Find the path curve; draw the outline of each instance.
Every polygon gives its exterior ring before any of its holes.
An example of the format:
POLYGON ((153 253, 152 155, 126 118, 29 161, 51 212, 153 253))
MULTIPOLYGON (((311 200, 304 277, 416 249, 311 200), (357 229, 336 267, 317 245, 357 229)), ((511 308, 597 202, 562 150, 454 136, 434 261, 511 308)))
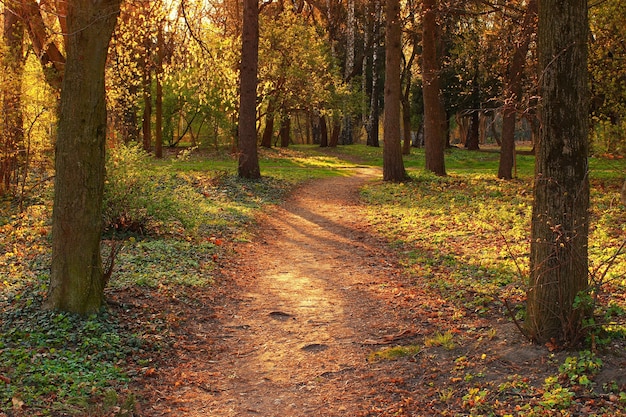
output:
POLYGON ((359 204, 359 188, 369 181, 380 177, 380 171, 370 168, 362 168, 347 176, 312 181, 298 189, 288 201, 260 217, 258 235, 252 242, 239 246, 234 261, 223 272, 236 283, 236 299, 223 306, 221 334, 215 335, 217 342, 203 367, 196 366, 195 372, 208 375, 205 386, 180 386, 176 404, 163 412, 192 416, 367 416, 370 406, 364 399, 380 380, 367 376, 372 367, 366 360, 376 340, 403 332, 402 319, 376 291, 390 277, 400 272, 387 257, 383 243, 373 236, 359 204))

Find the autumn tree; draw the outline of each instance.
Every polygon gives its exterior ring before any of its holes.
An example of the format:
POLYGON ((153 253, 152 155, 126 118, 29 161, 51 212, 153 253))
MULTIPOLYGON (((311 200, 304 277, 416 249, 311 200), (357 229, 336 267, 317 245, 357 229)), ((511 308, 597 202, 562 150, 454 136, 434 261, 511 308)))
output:
POLYGON ((583 329, 583 320, 586 314, 584 293, 588 288, 588 231, 589 225, 588 118, 589 104, 587 63, 588 19, 587 2, 583 0, 540 0, 539 5, 538 51, 541 71, 540 108, 542 130, 537 156, 532 220, 530 266, 526 327, 532 339, 540 344, 551 340, 571 345, 580 341, 583 329))
POLYGON ((61 92, 55 167, 55 192, 52 219, 52 259, 49 291, 45 304, 47 308, 85 314, 96 312, 102 307, 104 300, 103 291, 106 284, 100 251, 106 132, 107 126, 104 72, 109 42, 120 10, 120 0, 67 0, 66 64, 61 92))
POLYGON ((20 18, 21 10, 20 2, 10 2, 5 2, 3 15, 4 21, 3 31, 4 49, 0 55, 3 69, 2 78, 0 78, 0 95, 2 99, 2 108, 3 116, 0 126, 0 196, 15 192, 20 171, 23 166, 21 154, 24 150, 24 137, 22 103, 22 83, 25 59, 24 54, 24 25, 20 18))
POLYGON ((291 117, 298 114, 311 115, 318 120, 318 129, 327 131, 320 119, 329 116, 337 120, 344 109, 349 108, 354 100, 351 93, 343 82, 337 67, 333 61, 328 39, 320 34, 322 30, 318 25, 312 24, 303 16, 290 7, 281 8, 267 8, 261 17, 259 81, 260 114, 264 121, 261 145, 271 148, 275 132, 275 119, 280 122, 279 132, 283 146, 289 145, 290 123, 291 117))
POLYGON ((257 149, 256 119, 258 70, 259 36, 259 9, 258 0, 244 0, 242 48, 240 75, 239 135, 239 177, 255 179, 260 178, 260 172, 257 149))
POLYGON ((386 52, 385 73, 384 145, 383 150, 383 180, 388 181, 394 181, 399 182, 407 179, 402 156, 400 130, 401 75, 402 41, 402 30, 400 16, 400 0, 386 0, 386 29, 385 48, 386 52))

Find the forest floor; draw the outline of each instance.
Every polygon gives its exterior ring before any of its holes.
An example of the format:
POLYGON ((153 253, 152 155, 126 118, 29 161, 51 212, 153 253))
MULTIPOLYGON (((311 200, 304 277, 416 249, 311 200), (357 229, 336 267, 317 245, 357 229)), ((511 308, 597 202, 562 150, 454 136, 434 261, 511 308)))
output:
MULTIPOLYGON (((380 172, 372 168, 356 168, 348 175, 312 181, 298 188, 285 203, 271 208, 258 218, 255 235, 249 242, 235 243, 228 257, 218 260, 221 270, 216 285, 203 288, 113 290, 108 296, 130 322, 154 322, 154 337, 165 341, 159 351, 137 357, 132 389, 138 394, 137 416, 331 416, 590 415, 591 411, 608 415, 620 415, 619 397, 607 395, 579 396, 574 407, 564 406, 571 399, 566 392, 558 399, 559 390, 545 388, 545 379, 554 374, 569 354, 530 344, 502 312, 469 314, 460 321, 448 301, 404 274, 393 249, 369 225, 359 198, 359 187, 380 177, 380 172), (533 414, 536 405, 546 414, 533 414)), ((597 387, 604 381, 625 383, 626 358, 614 355, 596 378, 597 387)))

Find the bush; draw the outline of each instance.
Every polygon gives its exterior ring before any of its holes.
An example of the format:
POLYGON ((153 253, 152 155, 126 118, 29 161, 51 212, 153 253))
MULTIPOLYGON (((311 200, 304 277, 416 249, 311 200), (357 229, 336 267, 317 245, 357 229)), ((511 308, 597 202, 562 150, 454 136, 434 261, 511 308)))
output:
POLYGON ((139 233, 143 234, 157 231, 160 225, 174 223, 186 229, 194 229, 197 225, 202 197, 190 184, 181 178, 168 166, 155 167, 149 154, 136 145, 120 145, 110 150, 107 160, 103 213, 105 230, 139 233))

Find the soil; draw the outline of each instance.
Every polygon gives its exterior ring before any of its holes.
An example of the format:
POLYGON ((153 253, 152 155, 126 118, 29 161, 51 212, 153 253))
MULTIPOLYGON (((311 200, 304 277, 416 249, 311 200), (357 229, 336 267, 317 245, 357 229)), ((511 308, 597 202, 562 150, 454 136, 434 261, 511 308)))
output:
MULTIPOLYGON (((500 401, 502 409, 514 410, 517 405, 536 401, 534 391, 522 389, 524 385, 541 387, 546 376, 554 373, 565 356, 528 343, 502 311, 478 314, 468 310, 460 321, 458 308, 431 291, 418 278, 405 276, 393 249, 369 226, 359 201, 359 186, 379 179, 381 173, 371 168, 360 168, 345 176, 312 181, 298 189, 283 205, 271 208, 260 217, 254 239, 235 245, 229 258, 220 260, 221 274, 216 286, 200 289, 138 291, 112 294, 128 317, 153 321, 153 333, 144 336, 159 348, 147 349, 132 367, 136 370, 132 388, 138 393, 137 416, 391 416, 468 415, 479 410, 480 403, 465 397, 472 387, 489 387, 490 403, 500 401), (392 346, 419 346, 419 350, 396 360, 378 360, 375 353, 392 346), (444 332, 452 333, 454 346, 443 346, 431 341, 444 332), (497 391, 508 380, 512 391, 497 391)), ((623 359, 617 358, 612 370, 625 368, 623 359)))

